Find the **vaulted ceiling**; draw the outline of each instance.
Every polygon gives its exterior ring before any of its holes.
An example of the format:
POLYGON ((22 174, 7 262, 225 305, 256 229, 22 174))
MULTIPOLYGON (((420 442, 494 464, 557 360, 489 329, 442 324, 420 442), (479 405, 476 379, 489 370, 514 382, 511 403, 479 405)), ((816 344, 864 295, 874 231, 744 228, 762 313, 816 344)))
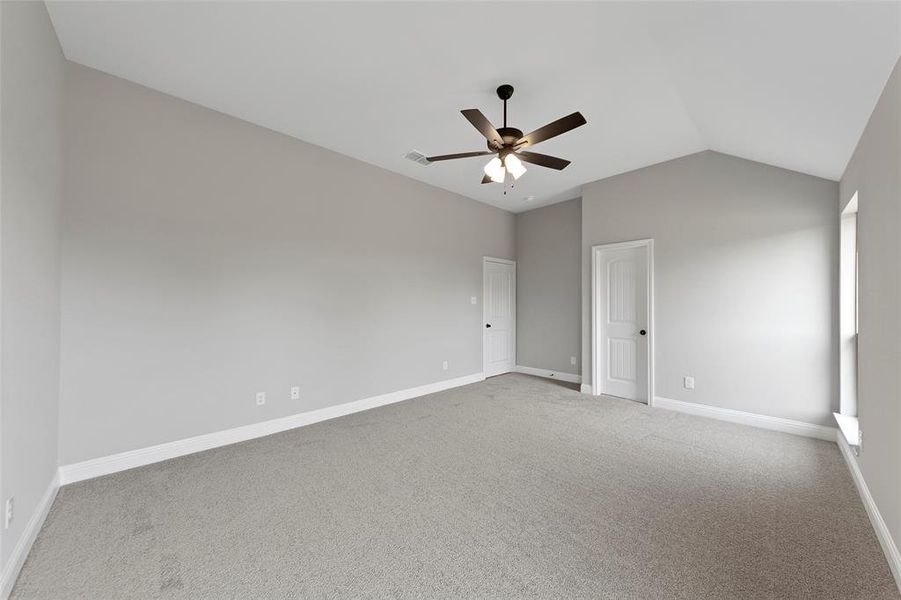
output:
POLYGON ((578 196, 581 184, 702 150, 711 149, 835 180, 839 179, 901 49, 901 4, 892 2, 665 2, 661 3, 473 2, 66 2, 49 2, 50 15, 68 59, 498 207, 519 211, 578 196), (484 149, 484 141, 458 111, 477 107, 498 125, 503 115, 494 88, 505 82, 517 88, 509 106, 509 124, 527 131, 578 109, 589 124, 534 149, 574 161, 562 173, 533 166, 504 197, 500 184, 480 185, 485 156, 423 166, 403 158, 413 148, 428 155, 484 149))

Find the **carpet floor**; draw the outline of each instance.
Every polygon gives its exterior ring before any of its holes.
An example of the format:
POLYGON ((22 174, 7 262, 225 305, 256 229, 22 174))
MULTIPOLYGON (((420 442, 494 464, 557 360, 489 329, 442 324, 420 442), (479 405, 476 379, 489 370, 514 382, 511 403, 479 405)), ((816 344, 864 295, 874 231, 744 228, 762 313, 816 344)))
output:
POLYGON ((900 596, 836 444, 654 409, 630 401, 586 396, 552 381, 512 374, 451 390, 266 437, 62 487, 11 596, 14 600, 121 599, 415 598, 774 599, 896 599, 900 596))

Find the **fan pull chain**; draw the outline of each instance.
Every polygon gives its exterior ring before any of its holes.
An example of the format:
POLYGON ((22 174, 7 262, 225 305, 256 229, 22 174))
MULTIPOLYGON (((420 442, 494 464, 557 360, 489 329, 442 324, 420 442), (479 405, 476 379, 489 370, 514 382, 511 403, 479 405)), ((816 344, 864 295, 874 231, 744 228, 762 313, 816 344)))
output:
MULTIPOLYGON (((505 175, 503 183, 504 186, 503 195, 507 195, 507 181, 508 177, 506 173, 505 174, 505 175)), ((515 179, 512 179, 510 183, 510 188, 512 191, 515 187, 515 179)))

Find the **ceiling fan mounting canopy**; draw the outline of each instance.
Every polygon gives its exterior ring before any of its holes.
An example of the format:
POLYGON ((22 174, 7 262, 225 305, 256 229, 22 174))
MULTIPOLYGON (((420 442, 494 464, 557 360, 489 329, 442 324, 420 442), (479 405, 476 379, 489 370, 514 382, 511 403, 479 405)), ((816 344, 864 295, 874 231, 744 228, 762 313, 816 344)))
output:
POLYGON ((498 87, 496 91, 499 98, 504 101, 508 100, 512 97, 514 90, 513 86, 509 84, 503 84, 498 87))
POLYGON ((513 96, 514 88, 509 84, 501 84, 495 92, 503 102, 503 126, 496 129, 478 109, 466 109, 461 111, 464 117, 485 137, 488 150, 426 157, 429 162, 433 162, 478 156, 497 155, 485 167, 485 174, 481 183, 500 182, 506 181, 508 174, 517 180, 527 170, 522 166, 521 161, 557 170, 563 170, 571 161, 547 155, 524 151, 525 148, 565 133, 587 123, 585 119, 578 111, 537 129, 526 135, 518 128, 507 126, 507 101, 513 96))

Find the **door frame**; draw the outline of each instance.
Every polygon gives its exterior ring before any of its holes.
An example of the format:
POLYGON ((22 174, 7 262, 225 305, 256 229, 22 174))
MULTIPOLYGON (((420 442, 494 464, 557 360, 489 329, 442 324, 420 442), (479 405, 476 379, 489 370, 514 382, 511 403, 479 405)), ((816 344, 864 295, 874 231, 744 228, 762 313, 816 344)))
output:
POLYGON ((480 325, 480 333, 482 341, 482 369, 483 376, 486 376, 487 370, 486 333, 487 313, 487 304, 485 301, 487 284, 486 286, 487 263, 491 262, 503 264, 512 266, 513 275, 512 286, 513 290, 512 305, 512 348, 513 354, 511 372, 515 369, 516 363, 516 308, 517 304, 516 261, 486 256, 482 257, 482 281, 483 285, 482 302, 482 311, 480 325))
POLYGON ((593 245, 591 249, 591 371, 592 377, 591 392, 593 396, 601 395, 599 376, 600 339, 603 339, 600 315, 600 282, 597 275, 598 262, 602 252, 610 250, 645 247, 647 264, 647 313, 646 317, 648 336, 647 379, 647 406, 653 406, 655 390, 654 347, 655 332, 654 313, 654 238, 646 238, 623 242, 593 245))

